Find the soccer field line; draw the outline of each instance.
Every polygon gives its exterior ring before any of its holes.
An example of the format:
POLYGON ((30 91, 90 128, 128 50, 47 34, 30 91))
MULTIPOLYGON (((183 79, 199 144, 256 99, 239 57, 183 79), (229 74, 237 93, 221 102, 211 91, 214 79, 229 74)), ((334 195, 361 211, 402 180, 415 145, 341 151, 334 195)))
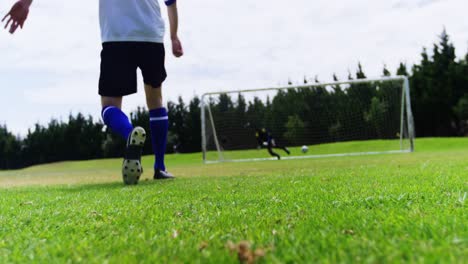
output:
MULTIPOLYGON (((281 160, 288 160, 311 159, 324 158, 335 157, 358 156, 374 155, 387 154, 396 154, 411 153, 411 150, 396 150, 392 151, 387 151, 365 152, 346 153, 334 154, 322 154, 312 155, 296 156, 282 157, 281 160)), ((214 161, 205 160, 204 163, 207 164, 214 164, 226 162, 241 162, 264 161, 273 161, 278 159, 274 157, 268 158, 260 158, 238 159, 229 159, 214 161)))

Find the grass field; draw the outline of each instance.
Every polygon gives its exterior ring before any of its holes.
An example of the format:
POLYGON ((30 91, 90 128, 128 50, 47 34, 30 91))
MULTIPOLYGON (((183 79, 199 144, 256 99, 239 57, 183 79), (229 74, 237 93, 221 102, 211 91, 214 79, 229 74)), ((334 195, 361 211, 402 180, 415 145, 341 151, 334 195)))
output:
MULTIPOLYGON (((168 156, 167 162, 171 171, 179 177, 174 181, 156 182, 151 180, 152 157, 144 157, 146 173, 138 186, 124 187, 119 176, 121 160, 106 160, 60 163, 34 167, 22 170, 0 172, 0 263, 20 262, 25 263, 104 263, 239 263, 237 250, 233 244, 248 240, 252 250, 264 256, 257 259, 261 263, 335 263, 368 262, 465 263, 468 258, 468 226, 467 203, 468 181, 468 139, 417 139, 415 153, 297 160, 202 165, 198 154, 168 156)), ((348 151, 354 152, 351 144, 348 151)))

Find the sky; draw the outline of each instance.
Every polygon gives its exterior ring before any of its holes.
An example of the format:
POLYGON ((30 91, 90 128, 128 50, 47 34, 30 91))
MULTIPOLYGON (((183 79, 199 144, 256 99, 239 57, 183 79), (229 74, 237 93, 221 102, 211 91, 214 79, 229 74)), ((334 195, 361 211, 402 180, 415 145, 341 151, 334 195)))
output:
MULTIPOLYGON (((197 95, 212 91, 286 86, 288 79, 298 83, 306 76, 312 79, 317 76, 321 82, 331 81, 334 72, 339 78, 346 79, 348 71, 355 72, 358 62, 362 63, 368 77, 380 77, 384 63, 393 73, 401 61, 411 65, 419 62, 423 46, 431 48, 445 27, 461 58, 468 49, 468 22, 466 18, 467 0, 303 0, 287 1, 273 0, 237 1, 204 0, 190 1, 178 0, 180 26, 179 35, 185 50, 184 58, 176 59, 168 53, 166 65, 169 76, 163 87, 164 100, 175 100, 181 95, 186 101, 197 95)), ((100 113, 100 101, 97 91, 101 48, 97 0, 66 1, 60 0, 35 0, 24 29, 11 36, 6 30, 0 30, 0 124, 4 124, 15 134, 23 136, 37 123, 45 125, 53 118, 66 121, 70 113, 90 114, 98 121, 100 113)), ((139 84, 139 93, 125 98, 123 110, 129 112, 145 104, 141 78, 139 84)), ((0 17, 8 12, 15 0, 0 0, 0 17)), ((170 42, 166 36, 166 48, 170 51, 170 42)))

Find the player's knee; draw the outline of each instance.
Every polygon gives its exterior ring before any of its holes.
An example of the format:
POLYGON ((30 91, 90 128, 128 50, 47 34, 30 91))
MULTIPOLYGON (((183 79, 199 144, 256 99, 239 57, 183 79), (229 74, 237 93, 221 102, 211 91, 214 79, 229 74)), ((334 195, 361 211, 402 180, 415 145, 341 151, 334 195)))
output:
POLYGON ((112 106, 116 107, 121 108, 122 101, 122 97, 111 97, 103 96, 102 95, 101 100, 102 107, 112 106))
POLYGON ((161 108, 163 105, 162 98, 147 98, 147 105, 149 109, 154 109, 161 108))
POLYGON ((163 100, 161 91, 161 87, 157 88, 154 88, 148 85, 145 85, 146 97, 147 105, 149 109, 154 109, 163 107, 163 100))

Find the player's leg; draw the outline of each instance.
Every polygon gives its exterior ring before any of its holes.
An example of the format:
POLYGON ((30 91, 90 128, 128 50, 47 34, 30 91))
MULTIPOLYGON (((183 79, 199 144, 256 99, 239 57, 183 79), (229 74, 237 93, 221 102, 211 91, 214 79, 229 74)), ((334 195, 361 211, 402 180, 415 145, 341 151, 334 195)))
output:
POLYGON ((273 149, 273 145, 271 141, 269 141, 268 144, 267 148, 270 155, 275 157, 279 160, 281 159, 280 155, 274 152, 273 149))
POLYGON ((166 108, 163 105, 161 87, 154 88, 150 85, 145 85, 146 98, 149 111, 150 115, 150 126, 152 145, 155 157, 154 169, 155 171, 154 179, 162 179, 173 178, 173 176, 169 173, 166 170, 164 159, 166 149, 168 129, 169 122, 166 108))
POLYGON ((273 145, 272 146, 272 148, 282 149, 283 150, 289 155, 290 155, 290 151, 285 147, 278 144, 277 144, 275 139, 271 137, 269 137, 269 144, 273 145))
POLYGON ((129 119, 121 109, 122 101, 122 97, 136 92, 136 65, 133 59, 134 50, 131 43, 115 43, 104 43, 101 55, 101 73, 99 81, 99 94, 101 95, 102 109, 102 118, 105 124, 114 132, 118 134, 127 141, 126 149, 122 167, 122 176, 126 184, 137 184, 143 170, 141 164, 142 149, 146 138, 146 133, 142 127, 133 127, 129 119))
POLYGON ((142 72, 145 85, 146 100, 150 115, 150 126, 152 145, 155 157, 154 170, 155 170, 154 179, 169 179, 174 176, 167 172, 164 160, 167 142, 168 126, 169 124, 167 111, 163 104, 162 91, 162 84, 167 76, 164 64, 165 54, 164 45, 161 43, 141 43, 138 61, 138 65, 142 72))
POLYGON ((131 43, 115 42, 109 42, 103 44, 101 55, 101 59, 99 85, 99 93, 101 96, 102 110, 101 114, 104 122, 112 131, 118 134, 126 140, 133 128, 127 116, 121 110, 123 96, 137 92, 136 64, 132 56, 133 47, 131 43))
POLYGON ((287 153, 289 156, 290 154, 290 152, 287 148, 287 147, 279 145, 275 145, 274 148, 281 149, 287 153))
POLYGON ((133 127, 129 120, 129 119, 125 113, 121 111, 122 97, 113 97, 101 96, 102 110, 101 114, 103 122, 115 133, 116 133, 126 140, 130 134, 133 129, 133 127))

